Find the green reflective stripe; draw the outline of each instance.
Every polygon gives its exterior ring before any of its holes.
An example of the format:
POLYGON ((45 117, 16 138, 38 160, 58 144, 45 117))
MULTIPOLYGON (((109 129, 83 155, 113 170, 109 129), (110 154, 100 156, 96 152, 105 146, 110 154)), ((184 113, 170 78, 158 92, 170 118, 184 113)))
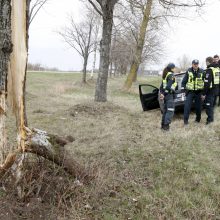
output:
POLYGON ((220 70, 219 67, 210 67, 211 71, 212 69, 213 79, 214 79, 212 83, 211 81, 210 89, 211 88, 213 87, 213 83, 214 81, 214 85, 219 85, 220 81, 219 83, 220 74, 220 70))
MULTIPOLYGON (((168 72, 165 78, 166 79, 163 79, 162 83, 163 81, 163 89, 166 89, 167 85, 167 79, 169 75, 174 74, 172 72, 168 72)), ((175 90, 177 86, 177 85, 176 81, 174 81, 171 87, 171 90, 175 91, 175 90)), ((170 92, 166 90, 165 90, 165 92, 170 92)))
POLYGON ((171 87, 171 88, 174 92, 177 86, 177 84, 178 83, 174 82, 171 87))
POLYGON ((163 89, 165 89, 167 85, 167 80, 168 76, 172 74, 172 72, 168 72, 165 78, 164 80, 163 78, 163 89))
POLYGON ((186 89, 191 90, 202 90, 204 88, 204 84, 203 77, 202 73, 200 73, 200 76, 195 78, 194 80, 194 76, 192 72, 188 72, 188 81, 186 85, 186 89))

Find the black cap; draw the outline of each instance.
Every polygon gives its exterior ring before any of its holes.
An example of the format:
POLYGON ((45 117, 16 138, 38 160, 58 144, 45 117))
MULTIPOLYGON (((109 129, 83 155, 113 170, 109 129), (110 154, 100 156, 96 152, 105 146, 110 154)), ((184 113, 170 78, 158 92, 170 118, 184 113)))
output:
POLYGON ((175 68, 175 64, 173 63, 169 63, 167 66, 167 68, 171 69, 175 68))
POLYGON ((199 60, 195 59, 192 61, 192 64, 199 64, 199 60))

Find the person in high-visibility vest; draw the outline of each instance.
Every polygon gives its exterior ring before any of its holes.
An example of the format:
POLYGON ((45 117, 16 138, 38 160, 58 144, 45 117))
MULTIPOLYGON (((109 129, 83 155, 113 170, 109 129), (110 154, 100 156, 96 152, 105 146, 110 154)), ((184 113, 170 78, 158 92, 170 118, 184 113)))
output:
POLYGON ((181 84, 181 90, 185 92, 186 96, 186 99, 184 105, 184 124, 186 125, 188 124, 189 116, 190 114, 193 101, 195 102, 196 117, 195 122, 199 123, 201 119, 201 115, 202 101, 201 99, 202 91, 204 87, 204 79, 203 74, 204 70, 199 67, 199 60, 196 59, 192 61, 192 67, 187 70, 181 84))
POLYGON ((204 85, 204 89, 202 93, 202 99, 206 101, 205 102, 207 118, 206 124, 209 124, 214 121, 214 99, 218 89, 219 85, 219 71, 218 64, 217 64, 213 62, 215 60, 211 57, 207 57, 206 60, 207 68, 205 72, 204 85))
MULTIPOLYGON (((217 97, 219 99, 218 102, 218 106, 220 106, 220 84, 219 87, 217 89, 216 94, 214 100, 214 106, 217 106, 217 97)), ((217 54, 213 56, 214 60, 213 64, 214 63, 217 64, 220 71, 220 62, 219 57, 217 54)))
POLYGON ((163 71, 162 78, 162 82, 160 88, 160 99, 164 101, 164 107, 161 124, 161 129, 164 130, 169 130, 170 126, 174 113, 175 109, 174 100, 174 95, 175 91, 177 88, 177 83, 175 79, 174 74, 175 64, 171 63, 169 63, 165 69, 163 71))

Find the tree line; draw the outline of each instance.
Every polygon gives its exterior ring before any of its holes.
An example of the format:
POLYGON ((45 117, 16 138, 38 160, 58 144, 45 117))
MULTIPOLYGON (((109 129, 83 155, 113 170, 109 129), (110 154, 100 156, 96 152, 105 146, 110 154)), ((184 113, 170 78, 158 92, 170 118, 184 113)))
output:
MULTIPOLYGON (((39 11, 47 1, 41 0, 0 0, 0 163, 0 178, 13 166, 19 175, 15 178, 20 178, 22 164, 25 158, 25 153, 29 153, 36 154, 63 166, 66 171, 77 177, 86 177, 90 178, 81 165, 66 153, 63 146, 69 142, 71 142, 71 138, 67 137, 60 138, 37 129, 29 129, 27 121, 25 103, 26 76, 28 47, 28 32, 31 21, 31 17, 37 13, 31 12, 31 7, 35 6, 33 10, 39 11), (17 148, 13 147, 12 151, 8 148, 6 133, 6 118, 8 110, 13 110, 15 117, 17 132, 17 148), (7 103, 11 104, 6 108, 7 103)), ((196 8, 204 6, 204 0, 172 1, 174 0, 89 0, 85 2, 90 4, 96 13, 89 19, 95 19, 100 16, 102 26, 96 28, 101 30, 99 46, 100 62, 95 94, 95 101, 104 102, 107 100, 107 85, 110 62, 114 67, 122 70, 127 68, 129 73, 123 88, 128 89, 130 84, 136 77, 138 68, 145 58, 153 60, 153 53, 157 57, 158 50, 150 47, 148 42, 153 42, 157 46, 157 36, 162 28, 162 22, 170 16, 174 17, 178 16, 188 8, 196 8), (130 45, 131 41, 135 43, 130 45), (122 54, 123 49, 126 49, 122 54)), ((91 48, 99 47, 96 40, 90 47, 91 36, 87 35, 87 41, 86 48, 82 49, 79 53, 89 53, 91 48)), ((94 31, 97 35, 98 31, 95 31, 88 22, 89 33, 94 31)), ((78 32, 83 36, 83 31, 78 32)))
POLYGON ((181 0, 177 1, 169 0, 87 0, 81 0, 86 6, 87 11, 84 20, 78 23, 70 16, 69 21, 69 25, 64 26, 58 33, 66 43, 76 50, 84 60, 83 65, 83 76, 82 81, 86 83, 86 76, 88 59, 90 54, 94 53, 93 73, 94 71, 97 54, 98 52, 100 57, 99 62, 99 69, 95 92, 95 101, 102 102, 107 101, 107 88, 108 76, 115 74, 128 74, 122 88, 128 91, 131 87, 133 82, 136 81, 138 70, 141 65, 158 63, 164 52, 164 40, 168 37, 169 31, 170 19, 176 19, 182 17, 185 13, 191 9, 195 11, 205 5, 205 0, 191 0, 187 1, 181 0))

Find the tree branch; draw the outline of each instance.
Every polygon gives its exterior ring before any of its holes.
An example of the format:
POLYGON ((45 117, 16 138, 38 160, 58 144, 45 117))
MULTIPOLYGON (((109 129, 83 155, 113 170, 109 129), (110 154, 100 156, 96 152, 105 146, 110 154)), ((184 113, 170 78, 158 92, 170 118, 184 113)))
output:
MULTIPOLYGON (((103 16, 102 12, 101 12, 92 0, 88 0, 91 5, 92 5, 95 10, 99 15, 103 16)), ((101 5, 100 1, 97 0, 97 1, 100 5, 101 7, 101 5)))

